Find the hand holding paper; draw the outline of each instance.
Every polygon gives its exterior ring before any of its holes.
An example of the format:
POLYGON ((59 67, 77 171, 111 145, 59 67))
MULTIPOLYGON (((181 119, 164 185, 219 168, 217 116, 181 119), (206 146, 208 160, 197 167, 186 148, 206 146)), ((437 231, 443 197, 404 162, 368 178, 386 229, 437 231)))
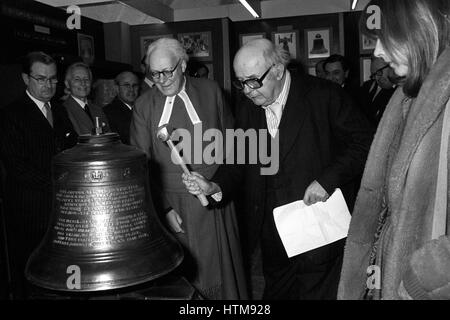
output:
POLYGON ((326 202, 318 202, 308 207, 302 200, 290 203, 286 205, 278 207, 273 210, 274 218, 277 229, 288 256, 291 257, 331 243, 346 237, 348 232, 351 217, 340 188, 336 190, 326 202))

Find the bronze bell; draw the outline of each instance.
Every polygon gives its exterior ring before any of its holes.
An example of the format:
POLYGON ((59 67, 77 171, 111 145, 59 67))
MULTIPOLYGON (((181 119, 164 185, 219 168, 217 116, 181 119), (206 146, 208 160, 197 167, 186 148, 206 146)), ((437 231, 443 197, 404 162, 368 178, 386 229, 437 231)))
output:
POLYGON ((53 206, 51 222, 44 238, 27 262, 25 273, 27 278, 32 284, 52 290, 85 292, 115 289, 143 283, 167 274, 178 266, 183 258, 182 248, 172 235, 167 232, 161 224, 155 212, 149 189, 148 168, 146 155, 136 148, 122 144, 117 133, 83 135, 79 137, 77 145, 55 156, 52 163, 53 197, 53 206))

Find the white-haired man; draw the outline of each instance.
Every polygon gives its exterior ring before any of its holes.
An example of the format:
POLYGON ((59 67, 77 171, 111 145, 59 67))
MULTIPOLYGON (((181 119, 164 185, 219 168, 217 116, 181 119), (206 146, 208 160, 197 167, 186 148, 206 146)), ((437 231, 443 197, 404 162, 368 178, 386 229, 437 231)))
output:
POLYGON ((95 105, 92 101, 88 101, 88 97, 91 91, 92 77, 92 73, 88 65, 81 62, 77 62, 69 66, 66 71, 65 80, 65 85, 70 94, 63 104, 66 109, 74 128, 78 135, 89 134, 93 133, 96 123, 96 118, 99 118, 99 123, 102 127, 104 132, 109 131, 108 121, 101 107, 95 105))
MULTIPOLYGON (((209 129, 215 129, 224 132, 226 128, 233 128, 233 117, 224 99, 220 88, 216 82, 208 79, 187 77, 184 73, 187 65, 188 57, 180 42, 174 39, 162 38, 150 44, 147 50, 147 59, 148 73, 155 86, 139 97, 134 108, 130 130, 130 142, 147 154, 150 160, 151 180, 153 184, 152 191, 157 210, 163 215, 169 227, 185 248, 185 256, 181 270, 206 299, 246 299, 247 295, 234 207, 231 203, 217 207, 203 207, 198 200, 186 191, 180 177, 183 170, 171 160, 171 153, 166 144, 157 138, 158 128, 165 125, 188 132, 193 146, 200 146, 200 155, 206 145, 202 140, 203 135, 194 134, 198 127, 204 132, 209 129)), ((208 178, 212 177, 217 169, 218 164, 208 164, 202 157, 201 161, 185 160, 192 163, 191 167, 208 178)))

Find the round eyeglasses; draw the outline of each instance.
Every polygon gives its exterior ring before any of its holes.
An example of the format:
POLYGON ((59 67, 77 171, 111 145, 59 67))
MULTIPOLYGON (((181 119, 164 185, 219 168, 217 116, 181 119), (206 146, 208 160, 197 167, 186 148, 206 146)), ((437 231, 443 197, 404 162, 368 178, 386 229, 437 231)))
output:
POLYGON ((377 77, 381 77, 383 74, 383 70, 389 67, 389 64, 386 65, 380 68, 374 72, 370 75, 370 79, 375 79, 377 77))
POLYGON ((157 81, 161 78, 161 75, 163 75, 165 79, 171 78, 172 77, 174 72, 177 68, 179 64, 181 61, 181 59, 180 59, 172 70, 154 71, 150 70, 149 74, 152 79, 152 80, 157 81))

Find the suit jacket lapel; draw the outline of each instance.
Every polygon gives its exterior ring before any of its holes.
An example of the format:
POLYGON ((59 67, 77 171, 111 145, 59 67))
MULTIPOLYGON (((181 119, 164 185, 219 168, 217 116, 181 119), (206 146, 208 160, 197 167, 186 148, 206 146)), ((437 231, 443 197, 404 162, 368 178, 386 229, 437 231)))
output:
POLYGON ((280 146, 280 160, 282 161, 294 144, 301 129, 304 123, 308 109, 306 104, 308 103, 305 99, 305 95, 308 90, 308 85, 303 77, 297 77, 291 73, 292 79, 286 104, 283 111, 278 133, 280 146))
POLYGON ((29 117, 36 125, 49 133, 52 133, 53 131, 52 127, 39 108, 29 96, 25 94, 24 98, 23 99, 26 106, 26 109, 29 113, 29 117))
POLYGON ((93 126, 92 121, 80 105, 74 100, 72 96, 69 96, 66 102, 66 104, 69 115, 71 115, 73 119, 78 125, 81 128, 89 130, 93 126))

